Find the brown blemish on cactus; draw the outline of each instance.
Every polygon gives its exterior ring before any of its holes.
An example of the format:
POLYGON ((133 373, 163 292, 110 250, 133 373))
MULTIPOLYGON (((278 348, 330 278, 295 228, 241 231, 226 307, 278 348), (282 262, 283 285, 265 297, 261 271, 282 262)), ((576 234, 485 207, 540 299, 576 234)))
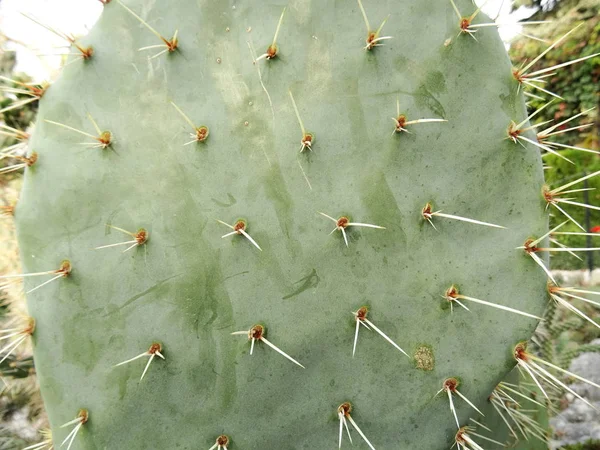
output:
POLYGON ((38 159, 38 155, 35 151, 31 153, 30 157, 24 159, 24 160, 29 168, 30 167, 36 163, 38 159))
POLYGON ((102 148, 106 148, 110 146, 112 142, 112 135, 110 131, 103 131, 97 139, 100 144, 101 144, 102 148))
POLYGON ((176 51, 178 47, 178 44, 177 31, 174 36, 169 40, 161 36, 161 38, 167 48, 168 52, 172 52, 176 51))
POLYGON ((458 298, 459 292, 458 288, 454 285, 453 285, 447 289, 445 293, 446 300, 450 301, 450 302, 455 300, 458 298))
POLYGON ((78 418, 80 419, 80 422, 82 425, 87 423, 89 419, 89 413, 87 409, 81 409, 78 414, 78 418))
POLYGON ((229 443, 229 438, 223 434, 217 438, 217 440, 213 446, 209 449, 207 450, 227 450, 227 446, 229 443))
POLYGON ((469 32, 468 30, 471 24, 471 19, 468 18, 468 17, 464 17, 460 20, 460 24, 459 25, 462 32, 469 32))
POLYGON ((302 147, 305 148, 311 149, 311 147, 313 140, 313 134, 309 133, 305 133, 301 141, 302 147))
POLYGON ((341 216, 336 222, 336 226, 339 228, 344 228, 344 229, 348 227, 350 221, 348 217, 344 216, 341 216))
POLYGON ((350 402, 345 402, 341 404, 337 409, 338 414, 340 414, 341 413, 344 417, 348 417, 352 410, 352 406, 350 402))
POLYGON ((277 55, 278 49, 277 45, 272 45, 268 47, 266 54, 266 59, 272 59, 276 57, 277 55))
POLYGON ((246 223, 243 219, 239 219, 234 225, 233 229, 238 233, 236 234, 242 234, 242 231, 245 231, 246 229, 247 224, 246 223))
POLYGON ((375 45, 375 41, 376 37, 377 37, 375 32, 370 32, 366 40, 367 48, 368 49, 370 50, 375 45))
POLYGON ((258 324, 254 326, 250 329, 248 333, 249 339, 254 339, 258 340, 262 339, 264 334, 265 330, 263 326, 258 324))
POLYGON ((462 445, 468 444, 467 443, 464 436, 466 434, 467 428, 468 427, 461 427, 457 432, 455 436, 455 442, 462 445))
POLYGON ((70 275, 72 270, 72 266, 70 261, 68 260, 62 260, 60 268, 55 273, 60 274, 64 277, 66 277, 70 275))
POLYGON ((432 371, 435 366, 435 360, 433 351, 430 345, 423 344, 419 346, 413 354, 413 358, 415 362, 415 368, 425 371, 432 371))
POLYGON ((517 124, 513 121, 511 121, 508 127, 507 132, 508 138, 512 140, 512 141, 516 143, 522 131, 518 128, 517 124))
POLYGON ((137 245, 141 245, 145 244, 148 238, 148 233, 144 228, 140 228, 135 234, 135 239, 137 243, 137 245))
POLYGON ((403 114, 401 114, 395 119, 396 123, 396 127, 395 131, 399 132, 404 131, 407 120, 406 116, 403 114))
MULTIPOLYGON (((35 151, 31 153, 29 157, 23 156, 13 156, 11 157, 17 160, 22 162, 21 163, 14 166, 8 166, 11 167, 20 168, 33 166, 37 161, 38 159, 38 155, 35 151)), ((3 170, 1 171, 5 173, 10 171, 12 170, 3 170)))
POLYGON ((160 343, 156 342, 149 347, 148 354, 153 355, 157 354, 158 353, 162 353, 162 346, 160 343))
POLYGON ((447 391, 449 391, 453 393, 456 392, 457 389, 460 383, 458 379, 453 377, 451 378, 447 378, 443 383, 443 389, 447 391))
POLYGON ((431 220, 432 214, 432 204, 428 202, 422 209, 422 215, 425 220, 431 220))
POLYGON ((523 83, 524 79, 524 78, 519 69, 513 67, 512 70, 512 74, 515 80, 519 82, 519 83, 523 83))
POLYGON ((529 359, 526 351, 527 349, 527 342, 523 341, 524 342, 519 342, 515 347, 513 351, 513 355, 516 360, 519 361, 519 360, 526 361, 529 359))
POLYGON ((355 314, 356 319, 359 320, 364 321, 366 318, 368 311, 368 307, 366 306, 361 306, 363 307, 359 308, 355 314))
POLYGON ((542 188, 542 195, 545 201, 549 204, 555 203, 556 201, 554 193, 552 191, 548 185, 544 185, 542 188))
POLYGON ((524 251, 529 254, 530 253, 534 253, 540 250, 539 249, 537 246, 531 244, 536 241, 533 240, 535 239, 529 238, 531 239, 527 239, 524 244, 524 251))
POLYGON ((94 52, 93 46, 83 47, 73 42, 72 43, 79 51, 83 60, 88 60, 93 56, 94 52))
POLYGON ((206 126, 202 125, 196 129, 196 140, 199 142, 204 142, 207 138, 209 135, 209 128, 206 126))
POLYGON ((23 334, 30 335, 30 336, 33 335, 34 331, 35 331, 36 323, 35 319, 31 317, 29 317, 27 321, 27 324, 23 331, 23 334))

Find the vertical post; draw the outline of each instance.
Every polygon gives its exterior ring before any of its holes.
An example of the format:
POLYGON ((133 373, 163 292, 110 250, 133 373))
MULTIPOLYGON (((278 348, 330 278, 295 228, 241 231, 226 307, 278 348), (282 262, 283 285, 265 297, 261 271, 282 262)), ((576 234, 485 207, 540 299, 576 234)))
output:
MULTIPOLYGON (((585 227, 588 233, 592 232, 591 231, 591 212, 589 208, 585 208, 585 227)), ((586 252, 587 256, 587 263, 590 276, 592 271, 594 267, 593 258, 593 252, 589 251, 590 252, 586 252)), ((584 200, 585 205, 589 205, 589 190, 583 190, 584 200)), ((586 247, 591 248, 592 246, 592 237, 588 235, 586 238, 586 247)), ((584 189, 588 189, 588 182, 587 178, 584 182, 584 189)), ((584 170, 584 176, 588 174, 584 170)))

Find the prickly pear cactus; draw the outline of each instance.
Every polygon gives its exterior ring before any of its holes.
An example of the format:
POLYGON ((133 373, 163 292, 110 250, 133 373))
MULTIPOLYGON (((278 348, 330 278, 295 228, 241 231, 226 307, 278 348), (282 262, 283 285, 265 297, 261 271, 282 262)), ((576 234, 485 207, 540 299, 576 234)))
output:
MULTIPOLYGON (((546 274, 519 246, 547 232, 540 149, 511 141, 516 125, 527 117, 521 91, 495 27, 470 28, 471 0, 456 0, 461 21, 450 1, 363 1, 364 13, 355 1, 312 0, 238 2, 115 0, 106 2, 100 22, 73 49, 81 54, 43 94, 32 144, 38 159, 26 168, 25 185, 15 214, 25 272, 55 271, 56 280, 36 290, 39 280, 27 279, 28 305, 36 327, 31 330, 36 366, 56 444, 69 437, 74 449, 209 449, 296 449, 335 448, 343 432, 343 446, 349 448, 346 425, 356 448, 444 450, 454 443, 458 426, 469 425, 498 382, 517 364, 512 349, 531 335, 547 303, 546 274), (456 418, 448 406, 454 398, 456 418)), ((479 13, 472 23, 490 21, 479 13)), ((521 134, 535 140, 532 130, 521 134)))

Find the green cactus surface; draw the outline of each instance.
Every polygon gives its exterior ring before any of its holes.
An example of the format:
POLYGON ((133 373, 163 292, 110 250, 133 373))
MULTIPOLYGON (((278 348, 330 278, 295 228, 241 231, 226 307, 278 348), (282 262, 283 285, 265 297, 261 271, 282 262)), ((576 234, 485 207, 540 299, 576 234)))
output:
MULTIPOLYGON (((180 1, 114 0, 106 3, 98 24, 78 44, 84 51, 44 93, 31 146, 38 160, 28 168, 15 217, 25 273, 56 270, 57 279, 27 295, 29 310, 37 325, 32 335, 35 365, 57 446, 73 428, 60 425, 81 418, 71 449, 209 449, 224 434, 228 450, 338 448, 340 416, 352 419, 375 449, 442 450, 453 445, 457 427, 442 383, 455 377, 459 391, 480 409, 494 388, 516 364, 512 349, 530 336, 539 320, 447 294, 453 284, 460 294, 541 317, 548 300, 545 272, 518 246, 547 233, 548 214, 541 194, 544 181, 539 148, 510 141, 507 128, 527 118, 522 94, 496 27, 479 28, 473 36, 464 31, 450 1, 362 0, 372 30, 368 30, 356 0, 180 1), (439 212, 505 227, 497 228, 435 214, 439 212), (360 329, 354 357, 355 330, 360 329)), ((454 395, 460 427, 479 413, 454 395)), ((455 0, 461 14, 468 17, 477 9, 470 0, 455 0)), ((357 450, 370 447, 347 420, 357 450)), ((34 289, 41 280, 28 277, 25 290, 34 289)), ((481 12, 472 22, 490 22, 481 12)), ((344 429, 342 448, 351 448, 344 429)))

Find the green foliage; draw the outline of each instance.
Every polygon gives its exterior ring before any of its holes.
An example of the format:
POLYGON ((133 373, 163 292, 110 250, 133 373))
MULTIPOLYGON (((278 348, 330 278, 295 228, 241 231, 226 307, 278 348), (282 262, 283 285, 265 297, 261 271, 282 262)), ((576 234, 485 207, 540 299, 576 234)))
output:
MULTIPOLYGON (((27 104, 21 108, 11 110, 0 113, 0 123, 9 127, 25 132, 30 126, 34 122, 37 111, 37 102, 27 104)), ((0 50, 0 75, 18 82, 26 83, 30 82, 30 78, 22 74, 16 74, 12 72, 16 63, 15 52, 0 50)), ((0 89, 0 111, 15 101, 24 99, 28 97, 20 93, 8 93, 0 89)), ((0 131, 0 151, 20 142, 15 137, 6 134, 6 129, 2 128, 0 131)), ((0 158, 0 168, 13 164, 15 160, 12 158, 0 158)), ((9 88, 21 88, 17 84, 2 79, 0 83, 9 88)), ((17 174, 11 174, 12 177, 17 174)))
POLYGON ((545 12, 550 11, 556 7, 560 2, 560 0, 515 0, 513 7, 517 8, 523 6, 531 7, 533 8, 537 8, 545 12))
MULTIPOLYGON (((597 155, 582 152, 575 150, 564 150, 560 153, 576 163, 575 165, 568 162, 561 158, 554 155, 548 155, 544 158, 545 162, 551 169, 546 170, 546 182, 552 187, 559 186, 590 173, 600 170, 600 160, 597 155)), ((552 268, 557 269, 581 269, 587 267, 586 254, 579 254, 581 260, 566 252, 552 255, 552 268)), ((590 216, 590 231, 595 227, 600 225, 600 211, 593 209, 587 212, 581 207, 566 205, 560 206, 574 219, 586 229, 586 213, 590 216)), ((600 203, 600 180, 593 178, 587 182, 587 187, 593 189, 587 193, 579 192, 569 195, 573 200, 585 204, 587 195, 587 204, 596 205, 600 203)), ((577 248, 590 247, 600 247, 600 232, 597 237, 591 237, 588 244, 588 238, 584 236, 570 235, 564 235, 556 236, 558 241, 567 246, 577 248)), ((557 211, 551 218, 551 227, 554 227, 568 219, 557 211)), ((562 232, 583 232, 574 223, 569 222, 559 230, 562 232)), ((600 263, 600 252, 595 251, 591 253, 597 264, 600 263)))
POLYGON ((600 441, 596 440, 589 440, 588 442, 571 445, 566 446, 561 448, 561 450, 600 450, 600 441))
MULTIPOLYGON (((22 108, 2 113, 0 113, 0 120, 5 124, 16 129, 25 130, 35 119, 35 114, 37 110, 37 103, 32 103, 22 108)), ((14 73, 14 68, 16 64, 16 53, 13 51, 9 51, 2 48, 0 52, 0 75, 22 83, 28 83, 32 81, 27 75, 14 73)), ((3 91, 0 91, 0 110, 10 105, 16 99, 22 99, 27 98, 22 94, 7 94, 3 91)), ((0 136, 0 148, 10 145, 15 142, 4 138, 4 136, 0 136)), ((7 83, 9 87, 14 88, 19 87, 11 83, 7 83)), ((4 47, 5 43, 1 42, 0 36, 0 43, 4 47)), ((6 85, 6 81, 2 81, 2 84, 6 85)))
POLYGON ((582 19, 593 18, 595 14, 594 10, 600 5, 600 0, 513 0, 512 4, 513 10, 523 6, 536 9, 538 9, 531 18, 535 20, 554 20, 569 15, 574 15, 574 13, 582 19))
MULTIPOLYGON (((597 107, 591 113, 562 127, 564 129, 586 124, 592 125, 579 131, 574 131, 553 136, 552 140, 558 143, 600 151, 600 118, 597 106, 600 105, 600 56, 557 70, 555 75, 546 79, 545 89, 561 95, 564 99, 556 99, 538 90, 533 92, 544 100, 530 99, 529 108, 532 113, 553 99, 553 103, 536 116, 536 123, 553 120, 557 123, 588 109, 597 107)), ((551 51, 533 67, 541 68, 563 63, 582 57, 600 52, 600 15, 587 21, 562 44, 551 51)), ((545 171, 546 181, 551 186, 558 186, 589 173, 600 170, 600 159, 597 154, 573 150, 560 150, 561 155, 571 160, 574 164, 552 154, 546 154, 543 159, 550 168, 545 171)), ((548 44, 542 43, 528 39, 521 39, 511 48, 511 55, 516 65, 521 61, 531 60, 544 51, 548 44)), ((565 253, 553 256, 552 267, 556 269, 577 269, 587 267, 584 256, 583 261, 565 253)), ((571 247, 587 247, 586 238, 581 236, 561 236, 559 241, 571 247)), ((600 180, 596 178, 589 181, 589 187, 595 189, 589 193, 589 204, 596 205, 600 202, 600 180)), ((564 205, 564 209, 579 223, 585 227, 585 208, 564 205)), ((590 227, 600 226, 600 211, 590 210, 590 227)), ((560 29, 552 28, 552 39, 574 27, 572 22, 560 29)), ((551 219, 551 228, 566 220, 562 214, 556 213, 551 219)), ((584 203, 586 194, 579 192, 570 196, 576 201, 584 203)), ((574 223, 570 223, 560 231, 581 231, 574 223)), ((593 247, 600 247, 600 236, 591 240, 593 247)), ((594 252, 595 261, 600 261, 600 252, 594 252)))
MULTIPOLYGON (((538 344, 540 354, 547 360, 567 370, 572 360, 584 352, 600 352, 600 346, 589 343, 600 337, 600 329, 595 325, 577 315, 572 314, 566 308, 558 308, 553 303, 546 313, 544 322, 539 326, 535 340, 538 344)), ((600 310, 595 306, 577 299, 572 299, 568 301, 593 321, 600 324, 600 310)), ((588 298, 594 301, 594 296, 583 294, 583 297, 588 298)), ((585 287, 584 289, 590 290, 595 288, 585 287)))
MULTIPOLYGON (((33 102, 24 107, 0 113, 0 119, 8 126, 21 130, 25 130, 34 122, 37 111, 37 102, 33 102)), ((16 100, 21 100, 30 98, 23 94, 14 94, 8 95, 0 93, 0 109, 7 107, 16 100)), ((4 74, 13 80, 22 83, 31 83, 31 78, 24 74, 11 73, 13 74, 4 74)), ((5 139, 4 142, 0 142, 2 147, 12 145, 16 141, 9 139, 5 139)), ((5 85, 15 88, 19 88, 18 84, 2 82, 5 85)))
MULTIPOLYGON (((557 70, 555 74, 547 79, 544 88, 560 95, 563 99, 554 99, 554 103, 548 107, 536 117, 537 122, 553 119, 559 122, 590 108, 598 106, 600 90, 600 56, 599 56, 557 70)), ((600 53, 600 16, 585 22, 561 44, 552 50, 533 66, 534 69, 548 67, 590 55, 600 53)), ((529 39, 521 39, 511 47, 511 57, 516 63, 533 59, 545 50, 549 44, 529 39)), ((593 148, 598 148, 598 128, 593 126, 581 133, 568 133, 557 135, 556 141, 561 143, 575 145, 582 143, 593 148)), ((528 100, 531 111, 538 109, 554 98, 536 89, 535 94, 541 96, 543 100, 532 98, 528 100)), ((587 123, 597 124, 598 113, 595 111, 577 121, 569 123, 569 127, 587 123)), ((554 29, 549 39, 555 40, 559 36, 567 32, 577 24, 570 23, 558 30, 554 29)))

